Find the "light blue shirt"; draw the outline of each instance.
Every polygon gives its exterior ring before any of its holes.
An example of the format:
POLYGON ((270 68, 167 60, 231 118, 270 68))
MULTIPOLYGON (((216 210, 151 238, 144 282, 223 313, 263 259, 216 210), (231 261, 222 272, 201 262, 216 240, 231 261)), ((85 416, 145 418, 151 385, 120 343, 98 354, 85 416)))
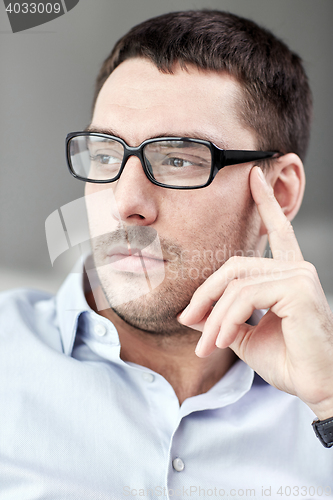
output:
POLYGON ((329 491, 333 492, 333 451, 325 449, 316 438, 311 426, 314 415, 308 407, 295 397, 276 390, 255 376, 253 384, 253 371, 241 361, 237 362, 219 382, 206 393, 187 399, 180 407, 173 389, 162 376, 144 367, 121 360, 118 334, 113 324, 90 309, 85 300, 81 274, 71 274, 55 297, 32 290, 10 291, 0 297, 0 500, 115 500, 129 498, 169 499, 178 498, 231 498, 282 499, 287 498, 324 499, 329 491))

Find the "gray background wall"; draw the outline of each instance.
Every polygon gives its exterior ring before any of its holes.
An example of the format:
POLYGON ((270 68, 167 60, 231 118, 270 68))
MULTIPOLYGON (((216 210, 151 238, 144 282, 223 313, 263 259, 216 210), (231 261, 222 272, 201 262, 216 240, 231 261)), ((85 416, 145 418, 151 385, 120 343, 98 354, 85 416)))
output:
POLYGON ((83 129, 89 122, 94 80, 100 65, 120 36, 132 26, 148 18, 168 11, 206 7, 224 9, 252 19, 272 30, 303 57, 314 93, 315 113, 311 144, 306 163, 308 184, 302 209, 293 224, 306 259, 316 264, 325 292, 333 295, 333 198, 332 137, 333 103, 332 93, 333 69, 333 0, 80 0, 79 4, 67 14, 49 23, 24 32, 12 34, 3 3, 0 6, 0 127, 0 289, 21 284, 30 284, 55 289, 73 264, 77 256, 74 250, 60 257, 52 268, 49 260, 45 237, 44 224, 48 215, 62 205, 83 195, 83 184, 75 180, 68 174, 64 157, 64 139, 67 132, 83 129))

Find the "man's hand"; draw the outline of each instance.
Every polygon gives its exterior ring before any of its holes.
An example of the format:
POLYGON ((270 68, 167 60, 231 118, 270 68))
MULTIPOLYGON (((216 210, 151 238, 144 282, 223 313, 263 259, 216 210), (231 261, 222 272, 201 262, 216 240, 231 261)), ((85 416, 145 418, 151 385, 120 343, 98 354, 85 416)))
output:
POLYGON ((232 257, 200 286, 194 294, 189 305, 179 319, 181 323, 204 332, 195 351, 199 357, 208 356, 216 347, 223 348, 229 347, 271 385, 299 397, 314 411, 318 418, 322 420, 333 416, 333 315, 327 302, 314 266, 304 260, 291 225, 274 196, 273 190, 267 183, 259 167, 253 167, 250 178, 251 191, 268 234, 273 259, 259 258, 232 257), (269 309, 255 327, 246 323, 255 309, 269 309))

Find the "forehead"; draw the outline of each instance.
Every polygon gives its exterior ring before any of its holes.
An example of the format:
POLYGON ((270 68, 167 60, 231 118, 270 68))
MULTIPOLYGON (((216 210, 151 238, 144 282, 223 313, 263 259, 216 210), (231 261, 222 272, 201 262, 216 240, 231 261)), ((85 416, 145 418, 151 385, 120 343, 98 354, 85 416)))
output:
POLYGON ((172 74, 162 72, 150 61, 140 58, 134 58, 125 61, 114 70, 104 84, 97 99, 91 126, 115 132, 131 145, 137 145, 147 138, 159 135, 188 136, 201 138, 210 140, 221 147, 232 149, 244 149, 253 147, 255 133, 246 129, 240 121, 238 110, 242 100, 240 85, 230 74, 199 69, 190 65, 185 68, 175 65, 172 74))

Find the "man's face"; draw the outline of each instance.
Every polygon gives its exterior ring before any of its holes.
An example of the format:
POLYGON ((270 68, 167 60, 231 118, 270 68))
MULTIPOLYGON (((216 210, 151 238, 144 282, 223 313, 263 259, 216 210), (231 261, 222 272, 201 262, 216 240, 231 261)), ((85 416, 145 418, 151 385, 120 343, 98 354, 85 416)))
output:
MULTIPOLYGON (((119 180, 110 184, 86 184, 86 198, 91 235, 107 233, 92 240, 95 263, 103 289, 110 305, 126 322, 140 329, 158 333, 176 334, 185 329, 176 321, 176 316, 189 302, 196 288, 232 255, 256 250, 259 240, 259 218, 249 190, 249 174, 252 164, 224 167, 208 187, 195 190, 173 190, 154 185, 146 177, 139 159, 131 156, 119 180), (143 249, 141 254, 131 252, 131 247, 143 249), (96 201, 89 204, 89 198, 96 201)), ((124 61, 110 76, 101 90, 96 103, 91 128, 121 137, 130 146, 137 146, 147 139, 154 137, 189 137, 209 140, 224 149, 256 149, 255 134, 240 123, 237 111, 241 96, 239 84, 228 74, 199 70, 191 66, 185 70, 176 65, 173 74, 161 73, 150 61, 137 58, 124 61)))

